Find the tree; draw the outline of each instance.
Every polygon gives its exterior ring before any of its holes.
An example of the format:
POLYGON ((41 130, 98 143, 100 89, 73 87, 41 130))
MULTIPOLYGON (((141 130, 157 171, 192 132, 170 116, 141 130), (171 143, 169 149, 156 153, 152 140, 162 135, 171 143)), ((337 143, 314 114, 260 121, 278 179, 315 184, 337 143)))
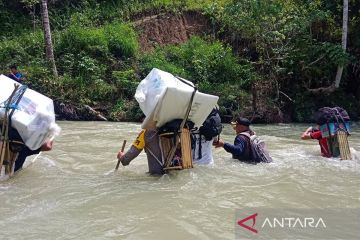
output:
POLYGON ((58 75, 56 66, 55 61, 53 49, 51 34, 50 26, 49 17, 48 13, 47 0, 41 0, 42 17, 43 23, 44 33, 45 43, 46 53, 46 57, 51 66, 52 71, 54 76, 57 77, 58 75))
POLYGON ((25 5, 25 8, 29 11, 31 18, 32 16, 33 26, 33 30, 35 33, 36 21, 36 12, 35 8, 36 4, 40 1, 38 0, 21 0, 20 2, 25 5))
MULTIPOLYGON (((343 3, 343 16, 342 35, 342 47, 345 53, 346 49, 347 39, 348 21, 348 0, 344 0, 343 3)), ((343 70, 343 66, 339 65, 337 69, 337 72, 334 85, 335 85, 335 88, 339 88, 339 87, 341 80, 343 70)))

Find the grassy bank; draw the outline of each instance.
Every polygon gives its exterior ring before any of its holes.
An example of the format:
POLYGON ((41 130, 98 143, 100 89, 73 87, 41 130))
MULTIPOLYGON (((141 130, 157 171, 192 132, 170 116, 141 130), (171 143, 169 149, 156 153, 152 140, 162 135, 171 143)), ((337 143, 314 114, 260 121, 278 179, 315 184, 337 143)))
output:
MULTIPOLYGON (((17 64, 26 77, 25 82, 38 91, 53 98, 58 102, 78 107, 89 105, 100 111, 111 120, 118 121, 141 120, 141 112, 133 97, 137 85, 153 67, 156 67, 191 80, 199 86, 199 90, 220 96, 219 105, 224 116, 230 116, 240 112, 248 116, 257 116, 257 121, 310 121, 312 113, 319 107, 339 105, 347 109, 354 118, 360 115, 360 94, 359 83, 359 67, 360 41, 359 34, 360 4, 352 2, 349 25, 349 45, 348 52, 344 53, 339 45, 341 37, 341 4, 335 4, 330 1, 273 1, 267 4, 252 0, 239 2, 227 1, 145 1, 74 1, 59 1, 49 5, 56 63, 59 73, 58 79, 52 76, 44 57, 44 43, 40 20, 40 7, 36 4, 32 6, 21 3, 0 2, 4 9, 0 12, 2 23, 1 28, 0 58, 2 72, 6 73, 8 64, 17 64), (180 16, 187 10, 199 12, 208 20, 208 31, 196 33, 185 41, 174 44, 154 44, 155 48, 151 51, 143 52, 139 39, 146 31, 134 23, 153 15, 165 15, 169 18, 180 16), (313 94, 309 89, 329 86, 334 81, 337 65, 345 65, 345 70, 340 89, 330 94, 321 93, 313 94), (16 11, 20 12, 21 18, 13 16, 16 11)), ((145 29, 151 32, 157 29, 145 29)))

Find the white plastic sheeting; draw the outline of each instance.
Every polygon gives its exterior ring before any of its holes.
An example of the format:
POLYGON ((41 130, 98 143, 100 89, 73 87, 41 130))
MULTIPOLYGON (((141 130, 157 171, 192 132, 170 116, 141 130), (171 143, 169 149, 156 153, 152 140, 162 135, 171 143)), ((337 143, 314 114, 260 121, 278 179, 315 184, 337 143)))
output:
MULTIPOLYGON (((186 116, 186 111, 190 102, 191 96, 194 90, 194 86, 191 82, 187 81, 191 86, 182 82, 170 73, 154 68, 147 76, 146 78, 141 81, 136 90, 135 97, 139 104, 141 109, 146 117, 142 124, 142 128, 149 129, 157 127, 161 127, 165 123, 174 119, 182 119, 186 116)), ((195 123, 195 127, 200 127, 217 103, 218 97, 213 95, 205 94, 198 91, 195 94, 188 119, 195 123)))
MULTIPOLYGON (((45 142, 53 138, 60 133, 60 127, 55 122, 54 108, 52 99, 49 98, 35 91, 28 88, 25 92, 12 116, 11 121, 12 127, 14 127, 19 133, 26 146, 33 150, 40 148, 45 142)), ((14 89, 14 84, 22 85, 3 75, 0 75, 0 118, 3 119, 5 112, 4 103, 10 96, 14 89)))

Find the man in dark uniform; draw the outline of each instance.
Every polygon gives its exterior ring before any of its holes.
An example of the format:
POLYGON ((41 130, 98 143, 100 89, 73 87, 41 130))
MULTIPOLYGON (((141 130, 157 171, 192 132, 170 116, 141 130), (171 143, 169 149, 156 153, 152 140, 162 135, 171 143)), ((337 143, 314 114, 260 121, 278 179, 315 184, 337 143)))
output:
POLYGON ((234 144, 227 143, 222 139, 221 139, 216 142, 214 142, 214 146, 217 148, 219 147, 223 147, 227 152, 232 153, 233 158, 241 161, 248 162, 252 162, 251 155, 251 151, 250 140, 247 136, 240 134, 242 133, 246 133, 251 136, 255 134, 254 133, 250 128, 250 121, 246 118, 239 117, 234 120, 236 121, 231 122, 233 128, 236 132, 237 136, 235 137, 234 144))
POLYGON ((137 157, 144 149, 147 156, 148 161, 149 173, 152 175, 160 175, 164 174, 159 140, 159 136, 156 130, 142 130, 130 148, 126 153, 119 150, 117 157, 121 162, 123 166, 129 165, 131 161, 137 157))

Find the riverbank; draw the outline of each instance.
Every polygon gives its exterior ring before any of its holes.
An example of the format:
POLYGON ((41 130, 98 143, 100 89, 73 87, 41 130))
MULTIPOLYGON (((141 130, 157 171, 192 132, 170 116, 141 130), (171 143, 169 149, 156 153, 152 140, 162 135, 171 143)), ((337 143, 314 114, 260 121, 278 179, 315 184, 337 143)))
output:
MULTIPOLYGON (((225 122, 240 113, 258 123, 299 122, 312 122, 311 116, 318 108, 326 106, 339 106, 347 110, 353 119, 360 119, 360 52, 358 28, 358 11, 349 11, 349 41, 346 53, 341 48, 341 11, 330 4, 275 1, 268 4, 259 4, 255 1, 246 1, 236 4, 231 1, 189 1, 173 2, 153 0, 142 3, 135 1, 83 1, 59 1, 50 5, 54 55, 59 77, 53 77, 51 68, 44 57, 44 38, 42 30, 40 8, 36 2, 32 8, 22 2, 4 3, 0 11, 1 26, 0 59, 0 72, 7 73, 6 67, 11 64, 17 64, 24 75, 24 83, 55 100, 57 119, 78 120, 98 120, 100 115, 111 121, 140 121, 143 116, 133 96, 138 83, 155 67, 193 81, 202 92, 218 95, 221 115, 225 122), (340 87, 331 89, 339 65, 344 66, 340 87), (22 29, 21 35, 13 30, 22 29)), ((359 3, 350 2, 351 10, 360 8, 359 3)))

